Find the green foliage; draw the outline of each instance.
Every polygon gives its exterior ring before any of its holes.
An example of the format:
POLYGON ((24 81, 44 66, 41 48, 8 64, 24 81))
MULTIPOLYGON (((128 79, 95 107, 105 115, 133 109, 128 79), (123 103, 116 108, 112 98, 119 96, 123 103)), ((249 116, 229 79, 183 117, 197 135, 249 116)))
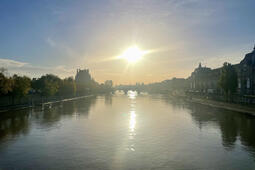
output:
POLYGON ((223 67, 222 67, 219 79, 219 84, 221 88, 222 88, 226 95, 228 95, 232 94, 236 91, 238 83, 237 80, 237 74, 235 68, 229 63, 224 62, 223 67))
POLYGON ((17 75, 15 75, 12 77, 13 83, 13 87, 12 94, 15 96, 22 97, 28 94, 28 93, 31 88, 31 79, 25 76, 22 77, 17 75))
POLYGON ((76 85, 77 89, 77 94, 81 96, 82 95, 90 94, 91 93, 95 93, 99 92, 99 84, 93 79, 85 79, 87 80, 79 81, 75 80, 76 85))
POLYGON ((76 76, 77 80, 75 80, 71 77, 66 78, 62 80, 57 76, 50 74, 44 75, 39 78, 35 78, 31 79, 25 76, 21 76, 15 75, 10 78, 6 76, 5 77, 6 69, 0 67, 0 96, 8 95, 12 95, 14 97, 22 97, 26 96, 31 89, 31 93, 35 94, 39 94, 43 96, 51 96, 58 95, 67 97, 68 96, 73 96, 78 95, 80 96, 89 94, 94 93, 104 92, 108 92, 112 90, 113 82, 110 80, 105 81, 105 84, 100 85, 93 79, 89 73, 89 70, 82 71, 76 76))
POLYGON ((6 95, 10 93, 11 91, 12 93, 13 86, 13 82, 11 78, 7 78, 1 71, 0 76, 0 96, 6 95))
POLYGON ((74 79, 71 77, 67 78, 66 78, 61 82, 59 90, 59 94, 63 96, 74 96, 76 93, 76 85, 74 79))
POLYGON ((33 89, 35 89, 37 93, 39 93, 44 96, 52 96, 57 94, 58 93, 61 82, 61 80, 60 78, 56 76, 51 74, 48 74, 43 76, 38 79, 33 79, 32 84, 33 89))
POLYGON ((88 94, 89 93, 91 89, 90 90, 90 85, 86 83, 76 82, 76 92, 79 96, 88 94))

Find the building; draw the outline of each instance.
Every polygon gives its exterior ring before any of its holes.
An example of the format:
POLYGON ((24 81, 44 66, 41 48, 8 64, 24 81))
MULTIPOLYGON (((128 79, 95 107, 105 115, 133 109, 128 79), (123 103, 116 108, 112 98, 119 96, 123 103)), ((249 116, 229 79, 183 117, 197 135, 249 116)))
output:
POLYGON ((218 85, 218 81, 220 74, 220 69, 212 69, 207 67, 203 67, 200 62, 199 65, 193 72, 192 72, 190 77, 188 78, 190 83, 190 89, 195 92, 210 93, 216 93, 220 91, 220 89, 218 85))
MULTIPOLYGON (((221 68, 213 69, 207 67, 203 67, 200 62, 198 67, 193 71, 191 75, 188 79, 190 86, 190 91, 196 92, 207 93, 220 93, 222 92, 220 88, 218 83, 220 75, 220 72, 221 68)), ((234 67, 236 70, 238 77, 238 85, 237 94, 244 95, 255 95, 255 46, 253 50, 251 53, 246 54, 244 58, 239 64, 235 64, 234 67)))
POLYGON ((255 46, 253 50, 251 53, 246 54, 244 59, 240 62, 237 67, 238 79, 238 93, 246 95, 255 95, 255 46))
POLYGON ((75 81, 78 83, 87 83, 92 81, 92 78, 89 72, 89 69, 82 69, 84 70, 80 69, 77 69, 77 72, 75 77, 75 81))

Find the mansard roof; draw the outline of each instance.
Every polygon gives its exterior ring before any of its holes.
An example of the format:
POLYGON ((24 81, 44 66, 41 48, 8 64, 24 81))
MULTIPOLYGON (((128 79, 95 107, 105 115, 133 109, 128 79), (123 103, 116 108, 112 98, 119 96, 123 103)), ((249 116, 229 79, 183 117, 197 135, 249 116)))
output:
POLYGON ((245 55, 245 58, 239 63, 242 64, 251 65, 255 65, 255 46, 252 52, 245 55))

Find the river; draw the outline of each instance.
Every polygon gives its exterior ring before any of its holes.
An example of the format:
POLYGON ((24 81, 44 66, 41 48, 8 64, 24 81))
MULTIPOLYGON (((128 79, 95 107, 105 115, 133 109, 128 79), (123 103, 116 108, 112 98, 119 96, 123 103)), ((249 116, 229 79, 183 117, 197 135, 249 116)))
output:
POLYGON ((179 99, 174 99, 161 95, 138 94, 130 91, 127 95, 119 93, 114 95, 96 96, 79 100, 66 102, 43 110, 37 108, 1 113, 0 120, 0 169, 117 169, 142 169, 146 170, 153 169, 234 169, 255 169, 255 118, 244 114, 219 109, 183 101, 179 99))

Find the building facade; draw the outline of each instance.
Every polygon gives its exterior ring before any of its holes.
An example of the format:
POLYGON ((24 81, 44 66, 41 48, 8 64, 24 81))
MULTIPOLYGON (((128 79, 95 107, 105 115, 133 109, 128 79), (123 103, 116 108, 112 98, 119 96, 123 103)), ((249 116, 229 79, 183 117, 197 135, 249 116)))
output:
POLYGON ((255 46, 253 50, 251 53, 246 54, 244 59, 240 62, 237 67, 238 79, 238 93, 246 95, 255 95, 255 46))
POLYGON ((188 78, 190 83, 190 90, 195 91, 193 92, 210 93, 217 93, 221 90, 220 89, 218 85, 218 81, 220 74, 220 69, 212 69, 207 67, 203 67, 200 62, 198 67, 192 72, 190 77, 188 78))
MULTIPOLYGON (((222 68, 212 69, 207 67, 203 67, 200 62, 198 67, 193 71, 191 75, 188 79, 190 86, 190 91, 204 93, 222 93, 222 92, 219 86, 219 80, 221 69, 222 68)), ((244 95, 255 95, 255 46, 253 50, 251 53, 246 54, 243 60, 238 64, 233 65, 236 70, 238 78, 238 83, 237 94, 244 95)))

